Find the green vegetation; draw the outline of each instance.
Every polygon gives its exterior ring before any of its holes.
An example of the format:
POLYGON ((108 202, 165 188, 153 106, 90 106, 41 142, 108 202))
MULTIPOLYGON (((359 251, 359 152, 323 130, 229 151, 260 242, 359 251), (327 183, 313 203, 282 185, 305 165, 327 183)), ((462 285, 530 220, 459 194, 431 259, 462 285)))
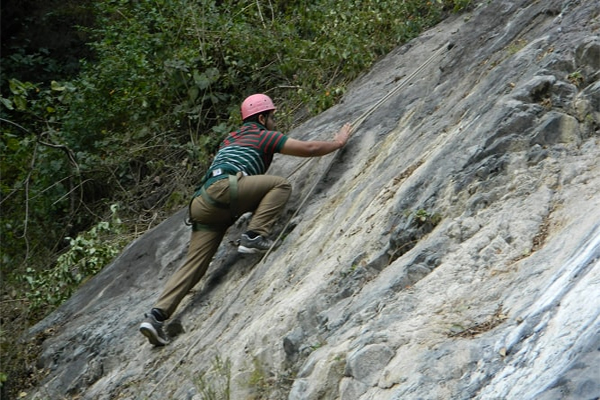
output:
POLYGON ((273 383, 264 367, 261 363, 259 359, 255 357, 253 360, 253 368, 252 368, 248 383, 249 388, 254 392, 255 398, 260 399, 265 398, 265 396, 268 392, 269 388, 273 383))
MULTIPOLYGON (((186 204, 188 195, 206 168, 223 135, 240 123, 239 102, 253 92, 266 92, 278 103, 278 125, 283 132, 338 102, 347 84, 369 68, 378 58, 440 21, 449 12, 465 10, 471 0, 402 1, 376 0, 279 0, 265 1, 165 0, 141 1, 118 0, 50 1, 37 4, 8 0, 2 3, 2 35, 12 40, 3 41, 0 107, 0 227, 3 318, 18 332, 54 309, 76 289, 83 279, 99 271, 131 240, 186 204), (120 204, 118 224, 115 219, 113 204, 120 204), (14 29, 20 23, 24 28, 19 33, 14 29)), ((2 368, 9 364, 5 359, 18 360, 17 349, 5 341, 19 335, 2 333, 2 368)), ((17 378, 7 373, 9 383, 17 378)))
POLYGON ((117 256, 124 245, 120 230, 121 222, 117 215, 117 205, 113 205, 110 210, 114 213, 110 222, 102 221, 88 231, 81 234, 74 238, 65 238, 69 240, 69 250, 59 256, 53 268, 42 270, 35 270, 28 267, 24 278, 30 289, 25 294, 29 302, 29 308, 34 313, 40 310, 44 311, 49 306, 57 306, 70 297, 79 284, 89 277, 94 275, 117 256))
POLYGON ((412 218, 417 225, 423 225, 428 224, 432 226, 436 226, 442 219, 442 216, 438 213, 432 213, 424 209, 420 209, 416 210, 406 210, 403 215, 407 218, 412 218))
POLYGON ((217 355, 213 361, 212 366, 209 370, 200 375, 196 380, 196 385, 203 400, 230 400, 231 369, 231 361, 228 359, 224 361, 217 355))
POLYGON ((583 83, 584 79, 583 74, 582 76, 581 71, 576 71, 572 73, 571 73, 567 76, 567 80, 571 82, 574 85, 578 87, 583 83))

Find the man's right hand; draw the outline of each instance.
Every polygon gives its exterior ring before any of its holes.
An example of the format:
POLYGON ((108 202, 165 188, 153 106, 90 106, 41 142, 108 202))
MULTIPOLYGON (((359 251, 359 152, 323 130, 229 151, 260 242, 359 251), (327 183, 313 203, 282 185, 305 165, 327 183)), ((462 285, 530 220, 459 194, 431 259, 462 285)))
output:
POLYGON ((339 143, 341 147, 346 146, 345 145, 349 139, 352 130, 352 126, 348 123, 346 123, 335 135, 334 140, 339 143))

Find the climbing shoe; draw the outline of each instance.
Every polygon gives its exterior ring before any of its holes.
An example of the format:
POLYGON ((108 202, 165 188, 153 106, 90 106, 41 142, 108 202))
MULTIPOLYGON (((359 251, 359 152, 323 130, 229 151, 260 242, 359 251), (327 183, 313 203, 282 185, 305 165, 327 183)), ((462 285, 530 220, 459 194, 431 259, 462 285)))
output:
POLYGON ((238 252, 246 254, 252 254, 265 252, 270 249, 273 244, 273 241, 262 237, 263 236, 258 235, 252 239, 247 233, 241 235, 240 243, 238 247, 238 252))
POLYGON ((169 340, 163 329, 164 323, 157 320, 153 314, 145 314, 146 319, 141 323, 139 329, 142 334, 147 338, 152 345, 157 346, 163 346, 168 344, 169 340))

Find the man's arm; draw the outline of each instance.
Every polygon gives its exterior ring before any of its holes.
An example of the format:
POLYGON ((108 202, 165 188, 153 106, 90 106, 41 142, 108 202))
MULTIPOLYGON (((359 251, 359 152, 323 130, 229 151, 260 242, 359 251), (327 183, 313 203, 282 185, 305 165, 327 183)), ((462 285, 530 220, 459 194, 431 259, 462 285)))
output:
POLYGON ((335 135, 333 141, 302 141, 290 138, 287 139, 281 151, 282 154, 303 157, 313 157, 326 155, 344 146, 348 140, 351 132, 351 128, 350 124, 345 124, 335 135))

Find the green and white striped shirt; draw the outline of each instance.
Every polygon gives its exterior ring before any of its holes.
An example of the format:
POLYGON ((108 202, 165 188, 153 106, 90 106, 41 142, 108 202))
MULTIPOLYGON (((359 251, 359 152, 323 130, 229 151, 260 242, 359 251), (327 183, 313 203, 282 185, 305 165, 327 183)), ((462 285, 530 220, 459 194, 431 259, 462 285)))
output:
POLYGON ((237 131, 230 133, 226 139, 221 143, 219 150, 208 171, 206 177, 206 186, 221 178, 226 174, 234 174, 241 171, 246 175, 255 175, 264 174, 268 169, 272 161, 274 154, 280 152, 288 138, 280 132, 267 130, 263 125, 255 122, 247 122, 237 131))

